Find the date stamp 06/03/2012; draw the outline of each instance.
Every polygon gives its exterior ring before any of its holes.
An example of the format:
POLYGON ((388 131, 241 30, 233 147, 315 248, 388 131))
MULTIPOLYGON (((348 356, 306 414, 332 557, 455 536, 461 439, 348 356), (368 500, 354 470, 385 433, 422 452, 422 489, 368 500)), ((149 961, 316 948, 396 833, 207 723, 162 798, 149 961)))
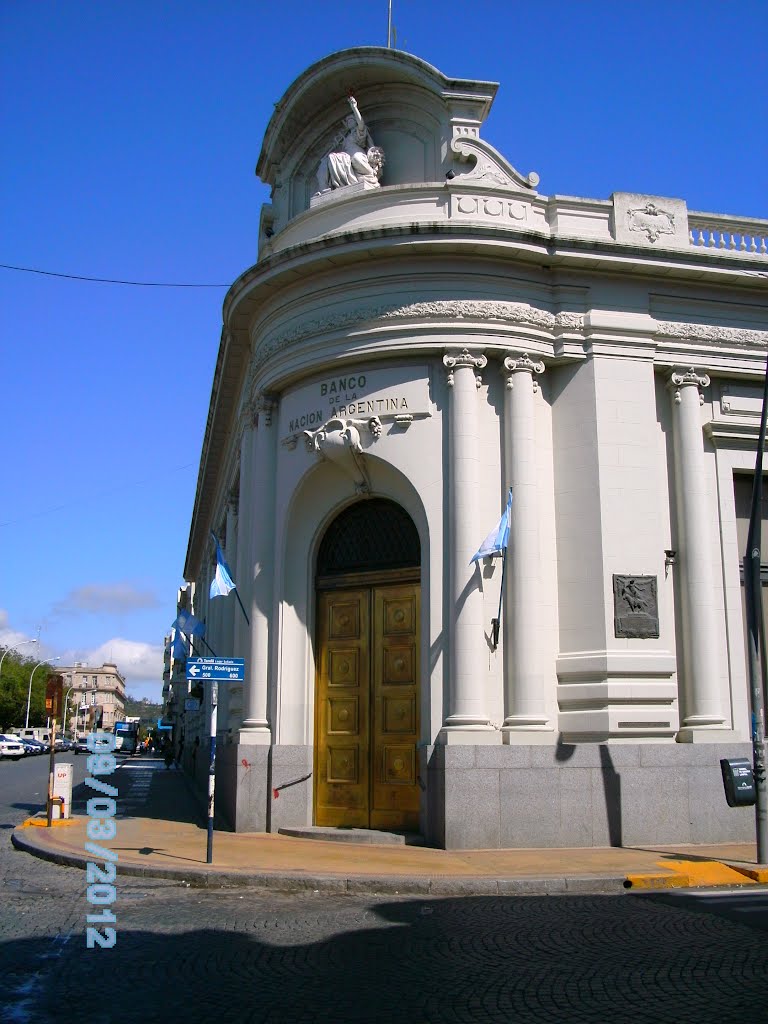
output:
POLYGON ((88 776, 84 784, 99 794, 88 799, 85 851, 94 858, 86 863, 86 894, 90 912, 86 916, 86 948, 113 948, 117 942, 116 915, 112 908, 117 896, 115 883, 118 854, 102 844, 115 838, 117 831, 115 819, 118 788, 104 781, 104 777, 111 775, 116 770, 115 735, 107 733, 93 733, 88 736, 89 755, 87 761, 88 776))

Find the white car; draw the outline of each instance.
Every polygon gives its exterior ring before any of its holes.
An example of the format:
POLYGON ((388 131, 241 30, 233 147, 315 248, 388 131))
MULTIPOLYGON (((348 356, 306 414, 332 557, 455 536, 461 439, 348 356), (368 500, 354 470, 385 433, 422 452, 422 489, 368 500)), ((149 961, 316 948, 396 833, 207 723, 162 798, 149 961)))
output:
POLYGON ((21 759, 25 754, 24 748, 19 738, 15 736, 0 734, 0 757, 7 757, 16 760, 21 759))

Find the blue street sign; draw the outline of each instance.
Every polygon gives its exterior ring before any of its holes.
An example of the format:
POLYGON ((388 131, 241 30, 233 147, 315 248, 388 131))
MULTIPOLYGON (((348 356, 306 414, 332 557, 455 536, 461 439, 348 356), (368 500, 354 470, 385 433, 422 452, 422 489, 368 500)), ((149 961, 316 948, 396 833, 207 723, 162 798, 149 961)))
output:
POLYGON ((198 657, 188 659, 186 667, 186 680, 194 680, 244 681, 245 671, 245 661, 241 658, 224 658, 214 657, 208 658, 198 657))

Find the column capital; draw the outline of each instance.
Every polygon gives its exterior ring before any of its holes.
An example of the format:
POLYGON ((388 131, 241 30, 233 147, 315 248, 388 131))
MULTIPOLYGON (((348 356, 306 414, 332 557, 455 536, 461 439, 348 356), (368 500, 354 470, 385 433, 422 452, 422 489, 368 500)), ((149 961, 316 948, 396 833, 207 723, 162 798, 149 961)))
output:
POLYGON ((703 403, 703 397, 700 390, 710 385, 710 377, 705 373, 698 374, 694 367, 690 367, 687 371, 676 370, 671 373, 669 380, 669 387, 675 389, 674 401, 679 404, 681 400, 680 389, 684 387, 695 386, 699 392, 699 400, 703 403))
MULTIPOLYGON (((462 368, 470 368, 474 370, 482 370, 487 364, 487 359, 482 353, 476 354, 470 352, 466 347, 458 351, 454 350, 450 351, 443 356, 443 362, 448 371, 447 378, 447 383, 450 388, 454 383, 454 370, 462 368)), ((482 383, 482 379, 479 374, 476 374, 476 386, 480 387, 482 383)))
POLYGON ((272 424, 272 416, 279 403, 279 399, 277 395, 267 392, 258 392, 253 396, 252 405, 255 425, 270 427, 272 424))
POLYGON ((506 374, 506 387, 512 390, 514 386, 514 375, 523 372, 528 373, 531 378, 534 392, 538 390, 538 383, 533 375, 543 373, 546 365, 541 361, 533 361, 527 352, 522 353, 508 353, 504 359, 502 372, 506 374))

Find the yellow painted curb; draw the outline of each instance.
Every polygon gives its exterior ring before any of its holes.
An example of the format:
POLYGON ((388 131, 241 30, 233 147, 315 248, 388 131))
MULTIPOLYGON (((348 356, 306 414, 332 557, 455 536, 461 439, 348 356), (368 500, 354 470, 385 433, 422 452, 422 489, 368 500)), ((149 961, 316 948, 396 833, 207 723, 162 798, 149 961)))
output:
MULTIPOLYGON (((16 827, 22 828, 31 826, 40 827, 48 827, 47 819, 43 818, 28 818, 22 824, 16 827)), ((68 826, 76 824, 77 820, 73 818, 68 819, 54 819, 51 823, 51 827, 57 827, 68 826)))
POLYGON ((747 877, 756 883, 768 884, 768 867, 764 866, 744 866, 731 864, 730 867, 735 871, 742 875, 747 877))
POLYGON ((687 875, 667 873, 669 874, 635 873, 625 875, 625 887, 641 889, 658 889, 686 887, 691 884, 687 875))
MULTIPOLYGON (((753 869, 739 870, 717 861, 660 861, 657 866, 664 869, 664 873, 648 873, 628 874, 624 880, 627 887, 643 889, 755 884, 761 878, 756 878, 750 873, 753 869)), ((768 880, 768 869, 764 869, 766 882, 768 880)))

